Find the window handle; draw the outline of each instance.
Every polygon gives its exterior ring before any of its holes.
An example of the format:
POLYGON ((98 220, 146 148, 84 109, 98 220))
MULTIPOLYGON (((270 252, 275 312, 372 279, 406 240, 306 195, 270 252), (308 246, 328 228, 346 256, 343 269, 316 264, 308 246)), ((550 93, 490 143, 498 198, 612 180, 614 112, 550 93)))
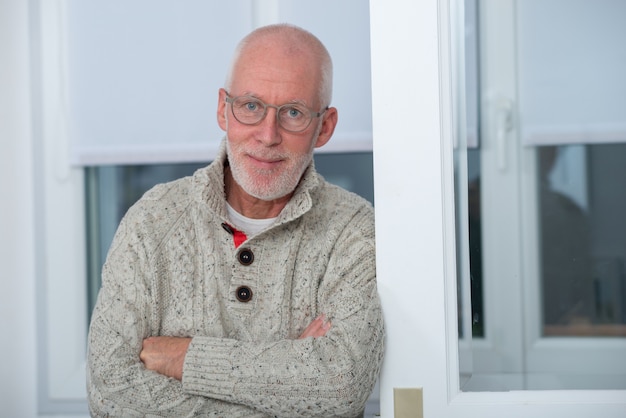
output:
POLYGON ((496 150, 497 166, 500 171, 505 171, 508 165, 507 150, 507 139, 509 134, 513 128, 513 101, 509 99, 500 99, 496 107, 496 150))

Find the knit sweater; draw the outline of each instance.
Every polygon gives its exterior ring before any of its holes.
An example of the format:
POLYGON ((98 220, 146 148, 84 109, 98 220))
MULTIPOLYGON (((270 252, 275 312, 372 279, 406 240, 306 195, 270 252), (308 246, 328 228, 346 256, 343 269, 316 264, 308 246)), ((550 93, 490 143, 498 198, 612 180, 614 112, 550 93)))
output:
POLYGON ((152 188, 128 211, 118 228, 103 269, 103 281, 89 330, 87 384, 90 410, 93 416, 154 417, 212 416, 217 417, 361 417, 382 362, 384 328, 376 285, 373 207, 362 198, 325 181, 310 164, 292 198, 272 226, 235 247, 232 235, 221 225, 228 222, 223 184, 225 157, 223 146, 216 161, 190 176, 152 188), (152 336, 193 337, 184 361, 182 382, 146 369, 139 359, 143 339, 152 336), (322 312, 333 322, 325 337, 297 339, 309 323, 322 312), (246 302, 236 296, 241 286, 246 286, 251 296, 246 302))

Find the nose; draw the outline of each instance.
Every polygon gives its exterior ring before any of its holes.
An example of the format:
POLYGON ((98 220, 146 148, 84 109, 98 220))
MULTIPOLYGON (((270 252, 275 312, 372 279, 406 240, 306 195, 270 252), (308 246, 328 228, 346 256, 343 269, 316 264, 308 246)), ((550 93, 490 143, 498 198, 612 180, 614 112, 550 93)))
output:
POLYGON ((268 146, 276 145, 282 142, 277 115, 278 108, 269 106, 267 108, 267 112, 263 120, 257 125, 258 131, 257 141, 258 140, 268 146))

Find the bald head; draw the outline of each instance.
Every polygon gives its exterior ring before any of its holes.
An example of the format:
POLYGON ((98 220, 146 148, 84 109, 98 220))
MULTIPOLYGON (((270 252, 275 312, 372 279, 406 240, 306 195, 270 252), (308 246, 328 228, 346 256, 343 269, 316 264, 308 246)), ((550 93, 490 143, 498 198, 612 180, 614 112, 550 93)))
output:
POLYGON ((324 106, 329 106, 332 98, 332 62, 328 51, 318 38, 309 32, 299 27, 287 24, 275 24, 256 29, 241 40, 235 51, 225 86, 226 90, 230 90, 234 80, 235 70, 240 62, 250 54, 258 54, 260 50, 270 53, 278 53, 288 57, 301 59, 305 56, 316 69, 318 77, 310 82, 320 83, 317 87, 320 104, 324 106))

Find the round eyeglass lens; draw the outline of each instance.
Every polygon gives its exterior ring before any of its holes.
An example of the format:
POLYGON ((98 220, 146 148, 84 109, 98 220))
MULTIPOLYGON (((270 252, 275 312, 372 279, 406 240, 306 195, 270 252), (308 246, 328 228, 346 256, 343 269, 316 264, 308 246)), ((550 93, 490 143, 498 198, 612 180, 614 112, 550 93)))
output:
POLYGON ((307 109, 297 105, 284 105, 279 108, 278 116, 281 126, 287 130, 294 131, 300 131, 306 129, 311 121, 311 117, 307 109))
POLYGON ((237 97, 232 102, 233 115, 242 123, 247 124, 256 124, 263 118, 266 112, 266 108, 264 103, 255 99, 247 97, 237 97))

